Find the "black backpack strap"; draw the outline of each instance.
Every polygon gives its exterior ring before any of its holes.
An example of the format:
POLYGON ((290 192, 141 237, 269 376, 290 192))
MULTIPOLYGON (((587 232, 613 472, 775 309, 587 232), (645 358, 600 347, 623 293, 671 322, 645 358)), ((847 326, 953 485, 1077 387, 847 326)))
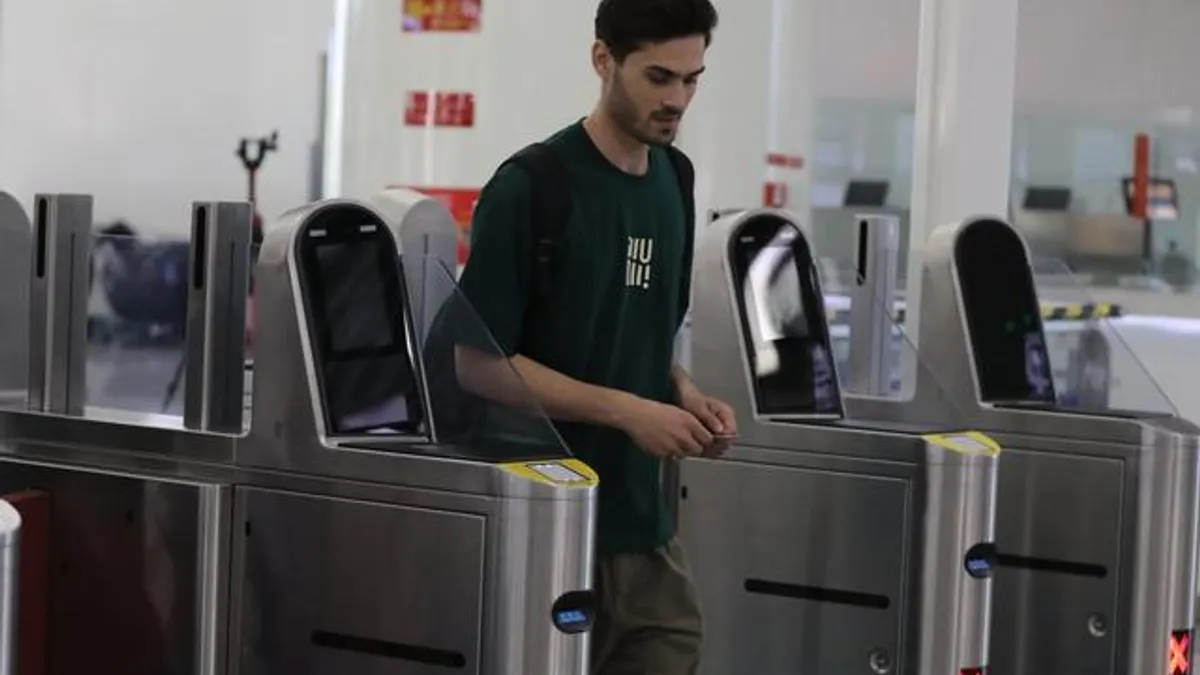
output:
POLYGON ((684 277, 680 286, 680 313, 678 319, 681 323, 690 302, 690 288, 693 259, 696 220, 694 188, 695 179, 694 166, 688 157, 680 150, 674 146, 668 146, 667 150, 676 175, 685 211, 685 226, 683 260, 684 277))
POLYGON ((516 163, 528 174, 530 186, 531 243, 530 294, 531 305, 527 310, 527 316, 539 305, 547 301, 552 290, 556 255, 560 236, 571 216, 570 187, 566 165, 551 147, 543 143, 534 143, 519 151, 503 163, 516 163))

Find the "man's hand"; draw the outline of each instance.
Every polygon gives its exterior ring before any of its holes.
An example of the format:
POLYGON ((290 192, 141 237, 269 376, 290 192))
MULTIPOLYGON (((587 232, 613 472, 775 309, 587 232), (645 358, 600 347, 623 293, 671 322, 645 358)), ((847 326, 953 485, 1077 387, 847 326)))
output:
POLYGON ((700 420, 714 437, 714 441, 703 452, 703 456, 719 456, 728 449, 730 439, 737 435, 737 422, 732 408, 727 404, 715 398, 705 395, 693 386, 684 386, 679 390, 680 406, 700 420))
POLYGON ((665 459, 680 459, 686 457, 703 455, 714 443, 713 435, 696 416, 680 407, 631 396, 623 400, 617 419, 617 426, 623 431, 643 450, 655 456, 665 459))

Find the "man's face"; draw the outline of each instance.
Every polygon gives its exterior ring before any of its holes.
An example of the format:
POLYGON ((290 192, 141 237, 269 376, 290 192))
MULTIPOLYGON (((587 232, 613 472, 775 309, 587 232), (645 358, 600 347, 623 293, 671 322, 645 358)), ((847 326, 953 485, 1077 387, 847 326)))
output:
POLYGON ((700 35, 649 45, 630 54, 619 64, 609 54, 605 66, 607 71, 603 101, 610 115, 622 131, 641 142, 651 145, 666 146, 675 140, 682 117, 695 94, 698 78, 704 69, 705 39, 700 35))

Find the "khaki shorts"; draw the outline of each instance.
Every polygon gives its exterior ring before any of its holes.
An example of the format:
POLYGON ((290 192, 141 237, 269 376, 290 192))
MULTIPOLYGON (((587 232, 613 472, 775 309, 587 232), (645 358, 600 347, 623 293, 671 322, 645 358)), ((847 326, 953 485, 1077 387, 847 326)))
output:
POLYGON ((622 554, 601 559, 597 567, 596 584, 600 607, 593 635, 592 666, 593 675, 695 675, 699 665, 703 634, 702 615, 682 546, 673 538, 669 543, 650 554, 622 554))

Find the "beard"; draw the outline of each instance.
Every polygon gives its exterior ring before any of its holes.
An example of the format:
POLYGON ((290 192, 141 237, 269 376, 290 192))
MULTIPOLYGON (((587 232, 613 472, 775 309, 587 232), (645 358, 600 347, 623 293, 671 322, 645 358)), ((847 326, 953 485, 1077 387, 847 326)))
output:
POLYGON ((624 85, 619 73, 613 77, 609 98, 608 112, 617 127, 624 133, 640 142, 650 146, 664 147, 669 146, 674 142, 678 133, 678 121, 683 114, 678 111, 661 109, 643 117, 624 85), (661 121, 675 121, 676 124, 668 126, 657 126, 661 121))

